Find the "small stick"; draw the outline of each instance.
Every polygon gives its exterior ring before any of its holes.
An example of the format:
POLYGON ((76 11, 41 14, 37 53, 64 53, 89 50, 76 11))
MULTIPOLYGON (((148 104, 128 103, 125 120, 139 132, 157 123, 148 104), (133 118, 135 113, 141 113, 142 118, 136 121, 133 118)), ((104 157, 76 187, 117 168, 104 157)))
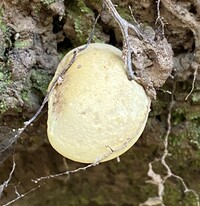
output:
POLYGON ((127 22, 126 20, 121 17, 115 8, 113 4, 110 0, 104 0, 104 3, 115 20, 118 24, 121 30, 123 38, 123 49, 124 55, 125 67, 127 68, 128 72, 128 79, 131 80, 134 78, 133 73, 131 55, 131 51, 129 39, 128 30, 131 29, 137 34, 138 38, 143 39, 143 36, 137 27, 127 22))

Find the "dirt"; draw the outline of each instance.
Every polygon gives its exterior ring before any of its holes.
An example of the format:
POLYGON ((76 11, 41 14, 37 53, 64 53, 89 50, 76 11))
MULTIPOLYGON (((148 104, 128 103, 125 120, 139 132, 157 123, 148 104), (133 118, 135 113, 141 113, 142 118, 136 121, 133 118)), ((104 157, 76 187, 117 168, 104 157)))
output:
MULTIPOLYGON (((166 160, 175 174, 182 176, 188 186, 193 189, 200 195, 199 169, 200 163, 200 75, 197 73, 193 92, 186 101, 185 98, 191 90, 195 70, 199 67, 200 22, 200 5, 196 0, 183 1, 176 1, 160 0, 160 14, 165 25, 164 38, 156 44, 157 48, 166 48, 165 52, 151 47, 154 55, 151 62, 145 60, 144 55, 139 60, 137 55, 134 60, 136 75, 142 71, 137 68, 137 62, 143 58, 147 64, 145 71, 145 79, 149 79, 157 94, 157 99, 152 102, 151 112, 144 132, 138 142, 125 154, 121 158, 120 162, 114 160, 75 174, 67 175, 42 181, 37 184, 30 180, 83 166, 65 159, 53 150, 48 142, 46 134, 47 106, 39 117, 23 134, 16 144, 15 153, 16 168, 11 180, 5 189, 0 200, 1 205, 17 197, 18 193, 23 194, 40 185, 40 187, 16 201, 12 205, 41 205, 58 205, 113 206, 117 205, 124 206, 138 205, 151 197, 157 196, 157 186, 145 183, 149 178, 147 174, 148 168, 148 163, 161 156, 164 148, 163 139, 167 131, 167 120, 169 105, 171 101, 170 91, 173 92, 173 105, 171 117, 171 130, 169 138, 169 151, 171 155, 166 160), (163 78, 156 75, 164 72, 163 78), (173 57, 173 72, 171 70, 173 57)), ((0 4, 0 136, 0 142, 12 138, 16 129, 22 127, 24 121, 28 120, 39 108, 46 93, 48 85, 61 58, 71 49, 82 44, 85 44, 90 33, 96 16, 102 11, 101 16, 97 24, 93 42, 105 42, 122 49, 122 36, 119 26, 106 9, 102 10, 101 1, 87 0, 66 1, 58 0, 2 0, 0 4)), ((120 1, 115 0, 116 7, 121 16, 131 23, 135 23, 131 15, 130 6, 134 17, 140 25, 155 32, 158 27, 155 23, 158 15, 157 6, 154 0, 131 1, 127 0, 120 1)), ((183 186, 175 178, 170 178, 166 183, 166 188, 164 198, 165 205, 197 205, 194 195, 184 192, 183 186)), ((0 154, 0 185, 7 179, 12 168, 12 155, 13 147, 0 154)), ((161 165, 156 163, 155 171, 163 176, 167 172, 161 165)), ((138 45, 145 50, 146 46, 140 42, 133 48, 138 50, 138 45)), ((136 42, 138 37, 134 37, 132 41, 136 42)))

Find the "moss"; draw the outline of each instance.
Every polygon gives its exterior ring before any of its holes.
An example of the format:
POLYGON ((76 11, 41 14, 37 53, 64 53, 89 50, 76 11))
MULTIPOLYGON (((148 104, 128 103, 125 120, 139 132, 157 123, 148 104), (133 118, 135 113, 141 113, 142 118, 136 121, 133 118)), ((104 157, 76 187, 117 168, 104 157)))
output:
POLYGON ((7 88, 8 84, 12 83, 11 77, 11 73, 8 71, 0 70, 0 94, 2 95, 7 88))
POLYGON ((99 38, 95 35, 93 37, 93 41, 96 43, 105 43, 105 41, 104 40, 99 38))
MULTIPOLYGON (((177 139, 182 141, 183 140, 192 140, 197 141, 197 137, 199 136, 200 130, 200 105, 193 105, 188 102, 186 103, 187 102, 180 104, 178 103, 172 112, 172 121, 171 119, 172 125, 176 127, 175 137, 173 139, 177 141, 177 139)), ((176 144, 178 143, 174 144, 172 145, 178 145, 176 144)))
POLYGON ((57 1, 55 0, 40 0, 42 3, 48 5, 53 3, 57 1))
POLYGON ((93 11, 92 13, 91 9, 88 8, 85 3, 84 0, 78 0, 77 4, 78 6, 79 9, 80 7, 80 11, 84 13, 88 14, 92 16, 93 15, 93 11))
POLYGON ((1 96, 0 101, 0 113, 1 115, 7 111, 9 107, 9 106, 6 100, 7 100, 8 97, 7 92, 8 89, 10 84, 12 83, 11 74, 12 73, 8 71, 7 72, 3 66, 0 71, 0 92, 1 96))
POLYGON ((0 115, 7 111, 8 110, 8 106, 6 102, 4 100, 0 100, 0 115))
POLYGON ((9 82, 10 84, 12 80, 11 77, 11 72, 9 71, 7 71, 3 69, 1 70, 0 71, 0 82, 8 84, 9 82))
POLYGON ((6 50, 6 48, 10 47, 12 44, 11 40, 10 39, 11 34, 10 31, 7 26, 6 23, 5 23, 3 18, 4 12, 3 8, 0 8, 0 59, 1 61, 6 59, 6 56, 4 55, 6 50))
POLYGON ((189 108, 186 114, 186 119, 191 120, 197 119, 200 118, 200 106, 195 106, 197 107, 191 107, 193 108, 189 110, 189 108))
POLYGON ((196 92, 191 95, 193 97, 191 98, 193 103, 199 103, 200 101, 200 92, 196 92))
POLYGON ((83 30, 83 22, 81 21, 81 17, 78 17, 74 20, 75 30, 77 34, 77 36, 79 40, 81 43, 82 44, 86 43, 85 42, 85 36, 83 30))
POLYGON ((1 82, 4 78, 4 73, 0 71, 0 80, 1 82))
POLYGON ((180 145, 181 146, 183 142, 183 140, 187 138, 187 135, 183 132, 184 133, 180 133, 177 135, 170 135, 170 139, 169 140, 170 146, 174 147, 172 148, 177 148, 176 152, 178 153, 180 151, 178 150, 182 150, 182 148, 180 149, 180 145))
POLYGON ((200 105, 197 104, 193 105, 189 104, 191 103, 183 103, 179 104, 179 102, 174 109, 172 113, 172 119, 174 124, 177 124, 183 122, 185 120, 194 120, 200 118, 200 105))
POLYGON ((165 194, 163 198, 164 203, 167 205, 174 205, 179 204, 177 203, 181 201, 181 192, 179 188, 179 185, 178 184, 176 185, 169 181, 171 180, 168 179, 165 185, 165 194))
MULTIPOLYGON (((75 0, 77 1, 73 1, 69 2, 66 8, 68 19, 67 26, 68 24, 69 28, 73 31, 73 34, 69 34, 68 38, 70 38, 72 42, 74 47, 79 46, 86 43, 93 27, 94 22, 95 18, 95 15, 93 11, 90 7, 88 7, 84 0, 75 0)), ((104 42, 108 41, 109 37, 104 33, 101 26, 96 25, 95 31, 95 35, 93 37, 93 42, 104 42)), ((90 3, 86 2, 90 5, 90 3)), ((98 4, 100 3, 98 0, 98 4)), ((68 32, 67 30, 66 33, 68 32)))
POLYGON ((131 13, 128 7, 128 6, 123 7, 125 6, 120 6, 118 7, 117 8, 117 9, 119 13, 121 16, 122 17, 128 21, 131 22, 133 21, 133 18, 131 17, 131 13))
POLYGON ((32 88, 34 88, 42 92, 42 93, 45 97, 49 83, 51 81, 52 77, 52 75, 49 75, 46 71, 38 69, 36 69, 31 71, 31 78, 32 88))
POLYGON ((92 3, 90 2, 97 4, 95 5, 100 5, 101 8, 101 0, 87 0, 87 2, 89 2, 92 3))
POLYGON ((74 25, 75 31, 77 36, 75 44, 79 45, 81 44, 85 44, 90 34, 91 29, 94 21, 94 15, 91 9, 89 9, 86 5, 83 0, 78 0, 68 5, 67 10, 68 16, 73 23, 74 25))
POLYGON ((14 43, 14 47, 20 49, 25 49, 30 47, 34 44, 33 43, 31 39, 26 39, 28 40, 16 40, 14 43))
POLYGON ((29 99, 28 91, 27 90, 23 90, 21 93, 22 100, 27 103, 29 103, 30 100, 29 99))
POLYGON ((200 135, 199 137, 200 131, 200 124, 197 122, 191 122, 188 129, 187 134, 188 134, 188 138, 189 140, 198 141, 196 142, 200 143, 200 135))
POLYGON ((171 121, 173 125, 177 125, 183 122, 184 122, 184 121, 186 118, 186 110, 184 106, 180 107, 173 108, 175 109, 172 111, 172 116, 171 121))
POLYGON ((177 205, 188 206, 197 206, 197 202, 196 198, 194 194, 190 192, 186 193, 184 193, 184 189, 182 184, 179 182, 173 183, 169 180, 172 180, 170 179, 166 182, 165 187, 164 204, 173 206, 177 205))
POLYGON ((160 101, 156 101, 152 102, 152 110, 149 115, 153 117, 159 115, 161 115, 163 113, 163 109, 167 107, 167 103, 162 101, 161 99, 160 101))
POLYGON ((199 138, 200 130, 200 125, 198 120, 196 121, 182 121, 181 122, 182 118, 181 116, 178 120, 178 117, 175 121, 175 126, 176 127, 172 128, 172 132, 170 135, 170 145, 174 147, 174 151, 175 153, 184 148, 184 149, 188 148, 189 141, 190 142, 195 142, 199 144, 200 144, 200 136, 199 138))
POLYGON ((5 35, 8 31, 8 29, 6 25, 3 20, 4 11, 3 8, 0 8, 0 29, 5 35))
POLYGON ((185 193, 184 198, 184 202, 183 206, 198 206, 196 197, 193 193, 189 192, 190 193, 185 193))

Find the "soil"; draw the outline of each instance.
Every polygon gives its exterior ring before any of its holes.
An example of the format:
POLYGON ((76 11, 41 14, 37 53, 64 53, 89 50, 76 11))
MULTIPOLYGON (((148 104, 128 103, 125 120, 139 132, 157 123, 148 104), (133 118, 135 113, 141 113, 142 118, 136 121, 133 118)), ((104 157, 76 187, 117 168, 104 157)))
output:
MULTIPOLYGON (((167 0, 160 0, 160 15, 165 26, 164 35, 165 55, 173 56, 173 71, 166 68, 157 62, 158 52, 153 60, 160 73, 164 72, 165 78, 156 78, 157 71, 151 69, 147 66, 145 75, 151 77, 151 82, 157 93, 156 100, 153 100, 150 115, 144 132, 139 140, 130 150, 120 157, 120 162, 113 160, 74 174, 52 178, 36 183, 32 181, 38 178, 85 166, 63 158, 49 145, 46 133, 47 105, 35 122, 27 128, 18 140, 15 147, 10 147, 0 154, 0 184, 7 180, 13 165, 13 152, 15 159, 16 167, 11 179, 1 196, 0 206, 18 197, 18 193, 25 194, 12 204, 21 206, 25 205, 38 206, 48 205, 91 206, 134 206, 143 203, 150 197, 158 196, 157 186, 146 182, 150 178, 147 174, 150 162, 162 156, 164 148, 163 140, 167 132, 169 108, 173 96, 173 105, 171 113, 171 130, 169 136, 169 144, 168 149, 170 153, 166 160, 172 171, 183 178, 188 187, 196 191, 200 195, 200 94, 200 76, 197 71, 200 64, 200 6, 198 1, 192 0, 171 1, 167 0), (190 96, 186 98, 193 86, 193 90, 190 96)), ((47 92, 47 87, 53 76, 59 62, 68 51, 75 47, 86 43, 92 29, 95 18, 101 12, 100 18, 97 23, 93 41, 109 43, 123 50, 123 44, 121 31, 117 23, 106 8, 102 8, 101 1, 93 0, 29 0, 2 0, 0 6, 0 142, 11 140, 17 129, 22 127, 24 122, 30 119, 40 106, 47 92)), ((134 17, 139 24, 146 28, 150 28, 156 31, 162 24, 155 24, 158 14, 157 5, 154 0, 133 1, 129 0, 113 0, 120 15, 130 23, 135 24, 129 8, 131 7, 134 17)), ((193 206, 198 205, 194 195, 190 193, 184 193, 184 188, 180 181, 171 177, 166 181, 163 201, 165 205, 176 206, 174 205, 193 206)), ((166 175, 166 169, 157 161, 154 165, 154 171, 162 176, 166 175)), ((136 66, 136 74, 141 73, 136 66)), ((133 62, 137 65, 137 57, 133 62)))

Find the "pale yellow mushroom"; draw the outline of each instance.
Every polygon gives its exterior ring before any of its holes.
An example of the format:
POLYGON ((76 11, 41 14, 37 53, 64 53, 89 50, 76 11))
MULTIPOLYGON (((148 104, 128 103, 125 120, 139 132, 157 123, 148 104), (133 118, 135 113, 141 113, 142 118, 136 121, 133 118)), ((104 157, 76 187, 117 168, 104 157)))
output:
MULTIPOLYGON (((88 48, 79 53, 76 60, 66 73, 60 83, 55 88, 49 96, 48 109, 48 136, 50 143, 56 151, 68 158, 75 161, 85 163, 92 163, 96 161, 107 161, 117 157, 125 152, 137 141, 144 129, 150 109, 150 99, 146 94, 142 86, 134 81, 129 81, 127 77, 121 51, 113 46, 106 44, 94 43, 96 44, 90 44, 88 48)), ((73 51, 70 51, 63 59, 59 65, 52 81, 53 82, 58 75, 69 62, 72 57, 73 51)))

